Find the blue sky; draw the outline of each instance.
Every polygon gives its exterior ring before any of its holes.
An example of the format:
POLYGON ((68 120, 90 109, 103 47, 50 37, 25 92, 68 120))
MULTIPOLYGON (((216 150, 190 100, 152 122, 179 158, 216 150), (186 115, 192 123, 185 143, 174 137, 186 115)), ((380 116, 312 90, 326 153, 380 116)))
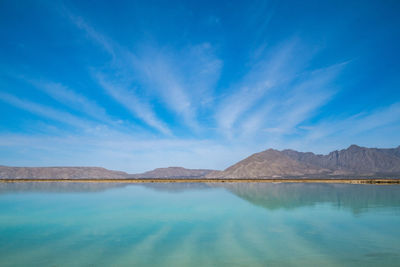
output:
POLYGON ((400 1, 18 1, 0 2, 0 152, 0 165, 25 166, 98 166, 132 172, 141 172, 157 167, 175 166, 222 169, 250 154, 270 148, 282 149, 286 148, 323 153, 346 147, 353 143, 370 147, 394 147, 400 145, 400 1))

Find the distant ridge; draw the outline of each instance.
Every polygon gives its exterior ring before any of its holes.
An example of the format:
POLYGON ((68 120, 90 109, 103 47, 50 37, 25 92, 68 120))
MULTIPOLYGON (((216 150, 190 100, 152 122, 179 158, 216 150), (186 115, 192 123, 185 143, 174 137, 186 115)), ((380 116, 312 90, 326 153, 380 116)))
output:
POLYGON ((140 178, 197 178, 202 177, 211 172, 213 170, 199 169, 189 169, 178 167, 159 168, 140 174, 130 174, 120 171, 114 171, 99 167, 14 167, 0 166, 0 179, 80 179, 84 178, 99 179, 117 179, 140 178))
POLYGON ((174 179, 185 178, 248 178, 293 178, 297 179, 306 178, 355 178, 359 177, 366 178, 387 178, 391 177, 400 178, 400 147, 385 149, 360 147, 356 145, 352 145, 346 149, 334 151, 326 155, 321 155, 310 152, 300 152, 288 149, 281 151, 270 149, 254 154, 244 159, 222 171, 218 171, 206 169, 188 169, 181 167, 158 168, 151 171, 138 174, 130 174, 120 171, 114 171, 99 167, 14 167, 0 166, 0 179, 82 179, 86 178, 93 179, 109 179, 170 178, 174 179))
POLYGON ((300 162, 289 157, 280 151, 272 149, 268 149, 268 150, 254 154, 222 171, 216 171, 207 175, 207 177, 218 178, 254 178, 273 177, 292 176, 296 176, 327 173, 329 171, 311 165, 311 164, 300 162))
POLYGON ((222 171, 215 171, 205 176, 211 178, 263 178, 286 177, 323 176, 377 176, 389 176, 400 175, 400 146, 392 149, 382 149, 361 147, 356 145, 352 145, 346 149, 331 152, 327 155, 317 155, 311 152, 300 152, 293 150, 285 150, 281 151, 270 149, 262 152, 256 153, 222 171))
POLYGON ((24 178, 39 179, 67 179, 90 178, 94 179, 109 178, 126 178, 129 176, 127 173, 120 171, 114 171, 99 167, 14 167, 0 166, 0 178, 7 179, 20 179, 24 178))
POLYGON ((202 169, 188 169, 181 167, 169 167, 167 168, 157 168, 151 171, 139 174, 135 174, 130 177, 135 178, 196 178, 203 177, 207 174, 213 171, 214 170, 202 169))
POLYGON ((388 149, 366 148, 355 145, 351 145, 349 148, 338 151, 334 151, 326 155, 316 155, 310 152, 306 153, 299 152, 292 150, 285 150, 281 152, 294 160, 307 164, 309 164, 316 167, 328 169, 332 171, 343 171, 347 173, 362 174, 387 173, 400 173, 400 147, 393 149, 388 149))

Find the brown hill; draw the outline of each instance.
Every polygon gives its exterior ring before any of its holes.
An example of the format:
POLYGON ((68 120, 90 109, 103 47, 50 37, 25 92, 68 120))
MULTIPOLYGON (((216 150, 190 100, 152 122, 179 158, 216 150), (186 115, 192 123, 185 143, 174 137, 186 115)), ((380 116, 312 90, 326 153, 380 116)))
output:
POLYGON ((393 149, 383 149, 362 147, 355 145, 351 145, 349 148, 338 151, 334 151, 326 155, 316 155, 310 152, 305 153, 292 150, 284 150, 282 153, 295 160, 302 163, 309 164, 316 167, 329 169, 337 172, 342 171, 354 174, 372 174, 381 173, 383 174, 400 173, 400 147, 393 149))
POLYGON ((253 155, 235 164, 223 171, 215 171, 204 169, 187 169, 180 167, 159 168, 140 174, 129 174, 119 171, 113 171, 98 167, 14 167, 0 166, 0 179, 18 179, 22 178, 41 179, 66 179, 89 178, 97 179, 104 178, 108 179, 141 178, 197 178, 201 177, 214 178, 240 178, 309 177, 315 176, 326 177, 332 176, 353 177, 359 176, 366 177, 370 176, 391 177, 400 177, 400 147, 388 149, 369 148, 353 145, 348 148, 338 151, 334 151, 326 155, 320 155, 309 152, 300 152, 292 150, 285 150, 281 151, 270 149, 253 155))
POLYGON ((193 178, 202 177, 211 172, 212 172, 212 170, 204 169, 188 169, 180 167, 169 167, 167 168, 158 168, 144 173, 131 175, 132 178, 193 178))
POLYGON ((338 151, 334 151, 326 155, 317 155, 311 152, 300 152, 293 150, 285 150, 281 151, 270 149, 253 155, 235 164, 223 171, 215 171, 210 173, 205 177, 212 178, 234 178, 291 177, 324 176, 328 177, 337 176, 375 176, 373 175, 387 176, 400 175, 400 146, 392 149, 388 149, 368 148, 351 145, 349 148, 338 151))
POLYGON ((111 179, 138 178, 193 178, 202 177, 211 172, 213 170, 199 169, 187 169, 180 167, 159 168, 140 174, 130 174, 119 171, 114 171, 98 167, 14 167, 0 166, 0 179, 53 179, 68 179, 89 178, 98 179, 102 178, 111 179))
POLYGON ((322 174, 329 171, 322 168, 315 167, 310 164, 299 162, 289 157, 280 151, 270 149, 265 151, 254 154, 230 167, 223 171, 210 173, 205 177, 214 178, 256 178, 271 177, 294 176, 298 176, 314 174, 322 174))
POLYGON ((100 178, 107 178, 111 179, 120 178, 126 178, 129 176, 127 173, 119 171, 114 171, 99 167, 14 167, 0 166, 0 178, 5 179, 19 179, 23 178, 30 179, 66 179, 89 178, 97 179, 100 178))

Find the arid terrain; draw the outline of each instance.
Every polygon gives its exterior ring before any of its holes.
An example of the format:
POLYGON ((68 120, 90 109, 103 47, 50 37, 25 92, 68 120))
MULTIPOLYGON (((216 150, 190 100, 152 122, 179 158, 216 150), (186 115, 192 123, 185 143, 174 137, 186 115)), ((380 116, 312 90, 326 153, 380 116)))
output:
POLYGON ((354 179, 398 179, 400 175, 400 147, 389 149, 367 148, 353 145, 346 149, 332 152, 326 155, 320 155, 309 152, 300 152, 293 150, 280 150, 269 149, 262 152, 256 153, 221 171, 205 169, 189 169, 178 167, 159 168, 139 174, 131 174, 120 171, 114 171, 99 167, 16 167, 0 166, 0 179, 53 179, 57 180, 90 179, 101 179, 106 180, 123 179, 152 179, 156 181, 161 179, 205 180, 219 179, 223 181, 227 179, 245 180, 250 179, 281 179, 292 180, 301 179, 301 181, 334 179, 339 180, 354 179))

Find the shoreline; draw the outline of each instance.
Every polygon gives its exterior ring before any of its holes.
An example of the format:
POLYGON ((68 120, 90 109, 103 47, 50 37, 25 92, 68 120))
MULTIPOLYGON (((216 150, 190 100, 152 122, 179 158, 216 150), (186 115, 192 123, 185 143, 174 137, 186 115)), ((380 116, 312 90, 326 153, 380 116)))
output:
POLYGON ((10 183, 33 182, 54 182, 97 183, 332 183, 355 184, 400 184, 400 179, 287 179, 279 178, 281 179, 255 178, 250 179, 240 178, 186 178, 151 178, 129 179, 93 179, 89 178, 69 179, 30 179, 23 178, 19 179, 0 179, 0 183, 10 183))

